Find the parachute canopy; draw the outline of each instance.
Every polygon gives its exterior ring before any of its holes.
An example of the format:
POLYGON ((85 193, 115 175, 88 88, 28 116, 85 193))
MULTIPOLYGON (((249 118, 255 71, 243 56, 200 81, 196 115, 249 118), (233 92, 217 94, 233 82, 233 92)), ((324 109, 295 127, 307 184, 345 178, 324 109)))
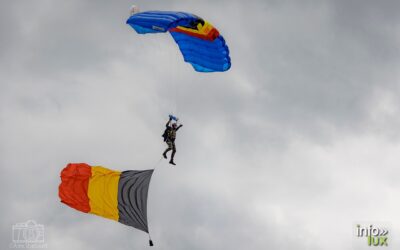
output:
POLYGON ((62 202, 71 207, 82 212, 95 214, 133 227, 148 233, 147 212, 147 198, 149 185, 153 170, 135 171, 133 170, 120 172, 111 170, 100 166, 90 166, 84 163, 70 163, 61 171, 61 183, 59 187, 59 196, 62 202))
POLYGON ((231 61, 229 55, 229 50, 224 39, 220 34, 218 30, 209 23, 196 15, 184 12, 162 11, 146 11, 132 14, 126 22, 138 33, 141 34, 171 32, 170 33, 178 45, 185 61, 191 64, 196 71, 201 72, 220 72, 229 70, 231 66, 231 61))

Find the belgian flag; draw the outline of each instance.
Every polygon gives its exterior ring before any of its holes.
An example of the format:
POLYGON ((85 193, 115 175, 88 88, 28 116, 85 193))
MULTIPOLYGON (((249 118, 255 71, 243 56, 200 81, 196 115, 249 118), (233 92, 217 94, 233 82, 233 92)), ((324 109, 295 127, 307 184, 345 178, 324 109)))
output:
POLYGON ((147 201, 149 185, 152 174, 154 170, 148 170, 138 171, 132 170, 120 172, 108 169, 101 166, 91 166, 85 163, 70 163, 61 171, 61 183, 59 186, 59 196, 62 202, 71 207, 85 213, 90 213, 120 222, 126 225, 134 227, 149 234, 147 219, 147 201))

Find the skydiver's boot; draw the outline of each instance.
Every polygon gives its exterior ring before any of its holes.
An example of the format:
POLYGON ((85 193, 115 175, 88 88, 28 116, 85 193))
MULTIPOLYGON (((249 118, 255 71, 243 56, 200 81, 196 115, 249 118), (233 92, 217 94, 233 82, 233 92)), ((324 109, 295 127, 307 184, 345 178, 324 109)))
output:
POLYGON ((167 155, 166 155, 168 151, 171 151, 169 150, 171 149, 167 148, 162 155, 163 155, 164 158, 167 159, 167 155))
POLYGON ((174 160, 170 160, 169 163, 172 165, 177 165, 172 161, 174 160))

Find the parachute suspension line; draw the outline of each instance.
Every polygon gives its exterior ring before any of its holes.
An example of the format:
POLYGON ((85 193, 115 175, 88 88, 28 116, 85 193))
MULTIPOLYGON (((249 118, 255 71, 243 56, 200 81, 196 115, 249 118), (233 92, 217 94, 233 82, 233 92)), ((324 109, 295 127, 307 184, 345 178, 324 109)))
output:
MULTIPOLYGON (((179 101, 179 95, 178 97, 179 86, 180 80, 181 80, 179 76, 182 68, 180 67, 178 68, 176 64, 175 69, 175 94, 175 111, 177 116, 178 116, 179 110, 178 111, 179 105, 178 106, 179 101)), ((179 49, 176 49, 175 52, 175 58, 179 58, 182 57, 182 56, 179 49)))
POLYGON ((178 95, 177 93, 179 85, 178 82, 179 82, 178 75, 180 66, 177 63, 178 59, 181 59, 182 55, 181 56, 180 50, 174 40, 169 37, 170 41, 167 45, 165 49, 166 49, 167 67, 168 72, 164 73, 166 74, 165 79, 167 79, 167 86, 168 90, 167 91, 168 105, 169 105, 168 109, 170 114, 177 115, 178 111, 178 95))
MULTIPOLYGON (((175 110, 175 115, 178 115, 178 100, 177 91, 179 86, 178 81, 179 83, 179 80, 177 76, 178 71, 179 71, 177 66, 178 65, 174 64, 174 82, 174 94, 175 110)), ((176 48, 175 53, 179 51, 176 48)), ((176 58, 175 55, 174 58, 176 58)))
POLYGON ((158 165, 159 165, 163 158, 162 156, 153 166, 152 169, 155 170, 158 165))
MULTIPOLYGON (((172 110, 171 110, 175 116, 177 113, 177 98, 176 94, 177 86, 177 80, 176 76, 177 66, 175 62, 176 60, 176 52, 180 50, 174 47, 168 50, 169 52, 168 54, 169 58, 169 77, 170 85, 169 83, 170 89, 169 93, 172 101, 172 110)), ((175 47, 175 44, 171 45, 175 47)), ((175 42, 171 39, 174 44, 175 42)))

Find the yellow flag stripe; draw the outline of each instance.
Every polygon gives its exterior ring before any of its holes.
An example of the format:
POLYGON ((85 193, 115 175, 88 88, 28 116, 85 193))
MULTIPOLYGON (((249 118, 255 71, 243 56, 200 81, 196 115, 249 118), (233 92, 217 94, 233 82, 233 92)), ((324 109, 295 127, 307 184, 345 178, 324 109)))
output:
POLYGON ((89 214, 90 213, 94 214, 117 221, 118 221, 119 217, 118 206, 118 185, 120 177, 121 172, 117 171, 113 171, 103 167, 99 166, 92 166, 92 173, 91 177, 89 181, 88 193, 90 208, 89 214))

